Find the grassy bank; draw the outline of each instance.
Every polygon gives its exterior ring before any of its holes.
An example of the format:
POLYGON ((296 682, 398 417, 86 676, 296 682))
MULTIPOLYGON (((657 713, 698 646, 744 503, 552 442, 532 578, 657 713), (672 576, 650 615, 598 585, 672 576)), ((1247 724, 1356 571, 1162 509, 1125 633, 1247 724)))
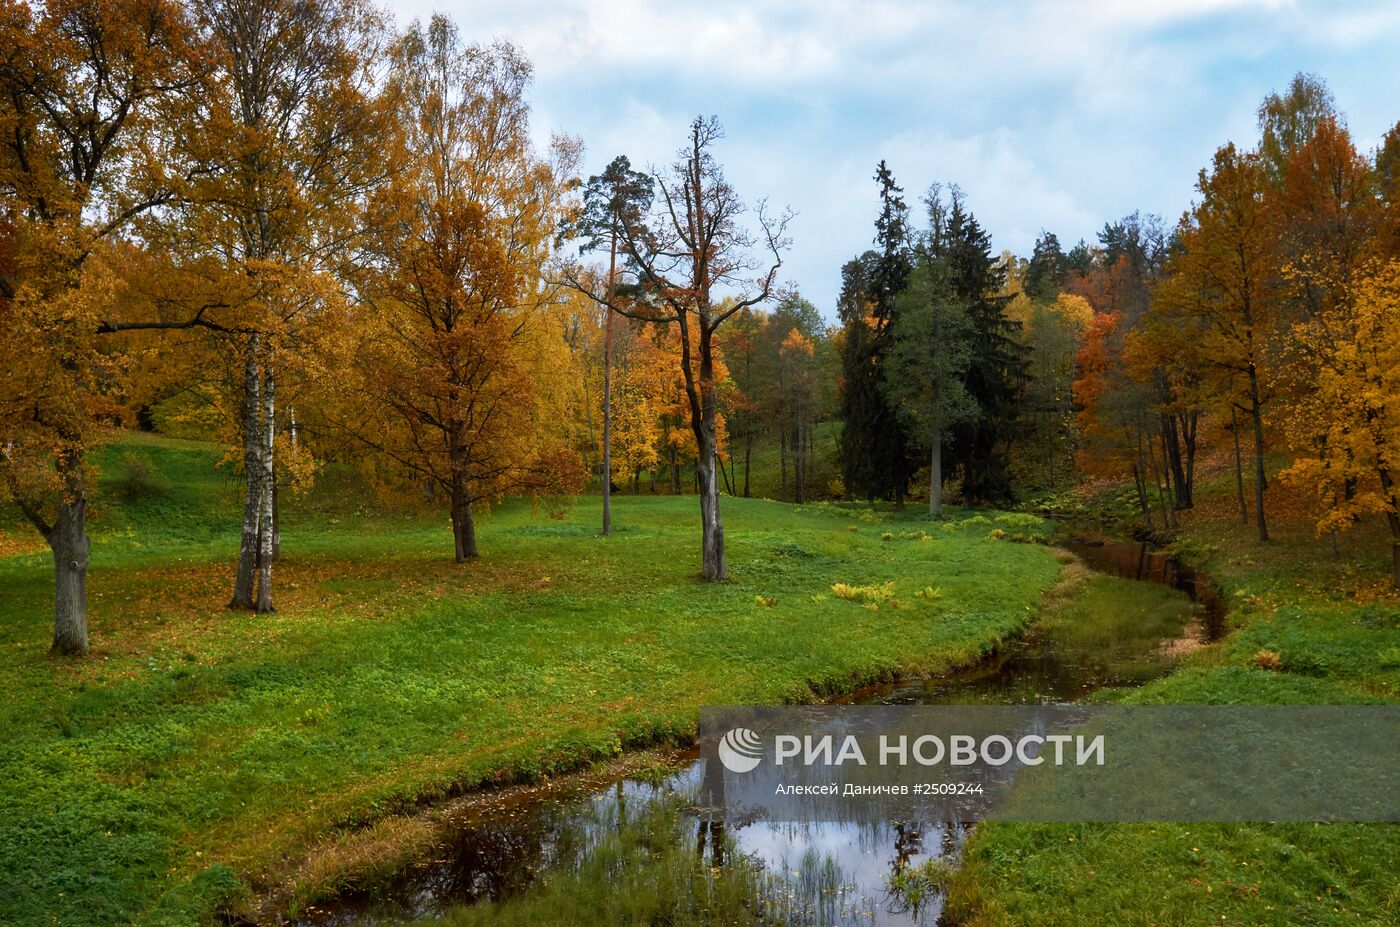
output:
MULTIPOLYGON (((983 826, 970 843, 966 863, 952 880, 951 911, 956 922, 969 925, 1204 924, 1235 925, 1392 925, 1400 922, 1399 825, 1010 825, 983 826)), ((1177 545, 1183 556, 1215 577, 1230 602, 1233 633, 1220 644, 1192 654, 1179 672, 1123 696, 1128 701, 1150 703, 1282 704, 1400 701, 1400 600, 1385 585, 1388 550, 1381 526, 1362 525, 1341 543, 1338 557, 1310 529, 1304 503, 1276 485, 1270 493, 1273 541, 1258 545, 1251 527, 1240 524, 1229 473, 1206 479, 1195 511, 1184 515, 1177 545)))
POLYGON ((307 848, 427 798, 492 782, 544 776, 633 747, 689 735, 700 704, 805 699, 906 671, 935 671, 969 661, 1024 625, 1061 569, 1047 548, 989 539, 985 516, 926 536, 915 525, 858 509, 725 499, 732 583, 712 587, 695 580, 698 544, 694 498, 618 498, 614 537, 595 538, 596 500, 584 500, 560 520, 522 506, 506 506, 481 525, 482 561, 461 568, 450 563, 450 535, 441 516, 386 515, 365 504, 352 475, 331 471, 312 497, 287 504, 274 616, 226 612, 237 525, 237 486, 214 470, 216 452, 200 444, 135 436, 105 453, 91 567, 92 656, 73 662, 47 658, 51 579, 47 553, 11 521, 0 526, 0 619, 6 736, 0 759, 0 922, 19 924, 209 923, 217 906, 280 879, 307 848), (894 599, 873 608, 832 594, 832 584, 892 585, 894 599))

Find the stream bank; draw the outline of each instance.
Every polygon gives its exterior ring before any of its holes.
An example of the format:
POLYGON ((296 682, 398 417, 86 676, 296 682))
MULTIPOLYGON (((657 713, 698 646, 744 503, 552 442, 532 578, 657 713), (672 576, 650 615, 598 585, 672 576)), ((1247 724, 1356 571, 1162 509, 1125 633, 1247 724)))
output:
MULTIPOLYGON (((291 923, 306 926, 380 924, 439 917, 466 923, 526 908, 590 866, 599 855, 618 852, 615 843, 657 842, 656 819, 684 815, 685 800, 703 778, 704 761, 681 755, 678 769, 652 768, 647 775, 623 775, 602 783, 595 776, 506 804, 484 815, 479 807, 450 825, 434 850, 373 891, 353 892, 304 910, 291 923)), ((1080 701, 1101 689, 1134 687, 1172 672, 1185 651, 1218 638, 1224 621, 1218 595, 1194 573, 1142 544, 1080 538, 1066 544, 1091 569, 1073 595, 1054 599, 1029 631, 971 669, 938 677, 866 688, 840 700, 865 704, 938 703, 1026 704, 1080 701)), ((937 923, 944 901, 940 881, 923 875, 955 866, 968 830, 939 823, 908 822, 879 827, 834 824, 774 825, 759 823, 718 832, 706 821, 669 820, 662 830, 666 850, 709 861, 712 868, 757 890, 769 916, 786 923, 928 925, 937 923)), ((649 870, 613 890, 627 892, 658 891, 649 870)))

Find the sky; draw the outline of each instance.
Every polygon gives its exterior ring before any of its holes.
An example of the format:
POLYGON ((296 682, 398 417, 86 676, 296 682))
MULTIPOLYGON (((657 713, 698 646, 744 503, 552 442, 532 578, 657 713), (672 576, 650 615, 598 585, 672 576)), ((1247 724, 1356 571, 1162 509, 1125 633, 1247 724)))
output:
POLYGON ((511 40, 534 61, 533 130, 543 143, 553 132, 578 136, 586 147, 583 177, 597 172, 618 153, 639 165, 669 166, 695 115, 717 115, 726 132, 714 151, 741 197, 793 208, 792 245, 780 274, 833 320, 842 263, 870 246, 877 207, 875 164, 885 158, 905 192, 916 223, 922 224, 921 198, 931 182, 957 183, 998 248, 1028 256, 1040 231, 1054 231, 1066 249, 1135 209, 1161 215, 1170 225, 1190 203, 1198 171, 1226 140, 1250 147, 1257 143, 1256 110, 1262 98, 1304 70, 1327 80, 1361 150, 1370 152, 1400 116, 1400 2, 1308 2, 1300 0, 1127 0, 1123 2, 955 0, 769 0, 648 3, 641 0, 408 0, 391 4, 400 23, 441 11, 455 19, 466 41, 511 40))

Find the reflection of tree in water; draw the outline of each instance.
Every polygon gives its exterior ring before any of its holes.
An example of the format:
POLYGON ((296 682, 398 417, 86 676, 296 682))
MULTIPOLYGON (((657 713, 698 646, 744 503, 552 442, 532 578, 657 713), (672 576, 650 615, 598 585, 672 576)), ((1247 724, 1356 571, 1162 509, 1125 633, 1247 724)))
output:
POLYGON ((894 833, 893 847, 894 853, 891 864, 893 874, 898 874, 906 868, 913 857, 923 852, 924 825, 920 822, 901 822, 893 823, 894 833))
POLYGON ((719 763, 706 759, 701 761, 705 767, 698 796, 698 802, 695 812, 697 820, 696 857, 703 860, 708 843, 714 867, 722 867, 725 862, 725 841, 724 808, 725 803, 724 770, 719 763))
POLYGON ((502 820, 466 827, 454 832, 432 863, 408 874, 404 888, 423 900, 429 910, 437 910, 446 899, 464 903, 499 899, 526 889, 542 868, 568 858, 578 851, 578 837, 570 828, 559 828, 554 815, 524 814, 502 820))

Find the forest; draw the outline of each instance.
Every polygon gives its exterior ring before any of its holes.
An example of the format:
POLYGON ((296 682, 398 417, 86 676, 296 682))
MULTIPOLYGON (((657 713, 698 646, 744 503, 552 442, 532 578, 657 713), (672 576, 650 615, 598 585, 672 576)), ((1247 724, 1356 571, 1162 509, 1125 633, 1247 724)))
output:
MULTIPOLYGON (((17 740, 4 748, 9 776, 0 844, 6 870, 73 850, 62 872, 0 878, 0 921, 100 923, 203 923, 229 909, 258 922, 289 909, 287 860, 428 798, 555 774, 692 736, 696 706, 715 700, 800 701, 912 674, 947 673, 1017 636, 1034 609, 1056 610, 1056 526, 1084 526, 1215 564, 1238 632, 1177 696, 1187 701, 1255 690, 1225 670, 1341 689, 1279 689, 1277 700, 1396 699, 1395 593, 1400 587, 1400 125, 1363 151, 1324 78, 1305 72, 1259 102, 1254 137, 1220 142, 1175 218, 1133 210, 1072 245, 1043 229, 1028 256, 997 250, 957 178, 907 177, 885 160, 868 166, 868 213, 847 218, 871 243, 841 266, 837 305, 816 306, 787 275, 795 211, 725 179, 726 129, 709 113, 674 126, 675 160, 654 166, 608 150, 602 172, 586 175, 584 139, 556 134, 543 146, 531 119, 532 63, 520 48, 442 16, 405 24, 359 0, 2 0, 0 25, 0 598, 17 740), (207 747, 263 769, 260 789, 328 789, 303 820, 293 796, 261 801, 195 755, 207 747), (1330 630, 1287 630, 1288 587, 1336 588, 1351 583, 1330 630), (338 687, 334 674, 377 664, 409 673, 398 696, 338 687), (259 675, 258 649, 287 656, 287 702, 257 700, 284 664, 259 675), (1313 661, 1311 637, 1356 623, 1358 638, 1313 661), (955 631, 906 623, 978 602, 955 631), (727 646, 761 668, 758 682, 725 675, 727 646), (666 618, 632 614, 628 590, 662 597, 666 618), (370 733, 389 710, 413 718, 399 735, 370 733), (70 787, 88 804, 45 824, 70 787), (275 750, 233 732, 291 731, 275 750), (1267 601, 1271 632, 1248 625, 1267 601)), ((1018 880, 985 852, 957 877, 925 875, 969 923, 1033 923, 956 879, 1018 880)), ((774 888, 739 865, 691 919, 598 922, 737 923, 721 912, 774 888)), ((1364 924, 1400 911, 1379 873, 1349 870, 1364 924)), ((1372 858, 1397 838, 1373 828, 1317 853, 1372 858)), ((1177 615, 1182 602, 1105 601, 1094 614, 1177 615)), ((675 861, 659 898, 700 891, 675 861)), ((553 922, 545 907, 518 922, 553 922)))

